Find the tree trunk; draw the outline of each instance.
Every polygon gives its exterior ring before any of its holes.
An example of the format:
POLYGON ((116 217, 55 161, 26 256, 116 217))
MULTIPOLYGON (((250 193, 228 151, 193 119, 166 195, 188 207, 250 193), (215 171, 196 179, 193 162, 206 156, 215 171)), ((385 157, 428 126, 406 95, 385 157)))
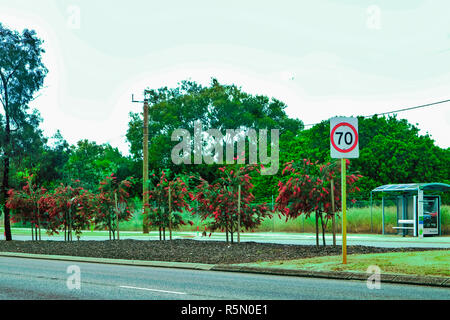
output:
POLYGON ((237 226, 237 242, 240 243, 240 215, 241 209, 240 211, 241 197, 241 185, 239 185, 238 190, 238 209, 237 226))
MULTIPOLYGON (((9 113, 5 111, 5 118, 6 122, 5 131, 5 152, 3 173, 2 190, 3 204, 6 204, 7 197, 7 193, 9 189, 9 183, 10 161, 10 146, 11 142, 10 133, 11 133, 10 126, 10 122, 9 113)), ((10 221, 10 209, 3 205, 4 213, 4 217, 5 239, 7 241, 11 241, 12 239, 10 221)), ((8 105, 7 98, 6 99, 6 109, 8 105)))
POLYGON ((226 225, 225 229, 226 233, 226 242, 228 245, 229 241, 229 235, 228 224, 228 220, 226 220, 226 225))
POLYGON ((233 226, 233 222, 231 218, 230 229, 230 236, 231 244, 235 243, 234 242, 234 240, 233 233, 234 233, 233 226))
POLYGON ((319 213, 315 212, 315 218, 316 234, 316 247, 319 247, 319 233, 318 218, 319 220, 318 214, 319 213))
POLYGON ((69 207, 69 212, 68 210, 69 218, 69 222, 68 231, 69 229, 68 237, 70 242, 72 242, 72 220, 71 211, 71 207, 69 207))
POLYGON ((333 246, 336 246, 336 228, 335 219, 335 215, 333 212, 332 217, 332 224, 333 240, 333 246))
POLYGON ((326 223, 324 223, 323 213, 321 212, 320 214, 320 218, 322 226, 322 234, 323 242, 323 246, 326 246, 325 232, 326 230, 326 223))
POLYGON ((168 190, 168 209, 169 229, 169 238, 171 242, 172 240, 172 216, 171 197, 171 188, 169 185, 168 190))
POLYGON ((109 236, 109 240, 113 239, 112 238, 111 229, 110 217, 108 220, 108 226, 109 236))
POLYGON ((119 235, 119 212, 117 198, 117 192, 114 193, 115 199, 116 215, 116 224, 117 236, 117 240, 120 240, 119 235))
POLYGON ((39 208, 37 208, 37 212, 36 217, 37 223, 36 236, 38 241, 41 241, 41 230, 40 223, 39 212, 39 208))
POLYGON ((39 238, 38 238, 40 242, 41 240, 41 229, 40 222, 39 213, 39 209, 38 211, 38 217, 37 215, 38 222, 38 226, 39 238))

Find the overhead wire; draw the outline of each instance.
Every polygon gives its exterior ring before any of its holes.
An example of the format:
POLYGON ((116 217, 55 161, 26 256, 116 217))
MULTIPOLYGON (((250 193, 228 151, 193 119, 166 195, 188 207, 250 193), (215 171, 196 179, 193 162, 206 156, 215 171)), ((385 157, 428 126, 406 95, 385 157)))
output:
MULTIPOLYGON (((361 116, 364 118, 369 118, 375 116, 380 116, 393 113, 397 113, 407 111, 416 109, 423 108, 436 105, 450 102, 450 99, 446 99, 448 100, 443 100, 426 104, 410 107, 400 109, 386 112, 376 113, 371 115, 361 116)), ((314 126, 315 125, 320 124, 320 121, 319 123, 309 124, 304 125, 304 127, 314 126)))

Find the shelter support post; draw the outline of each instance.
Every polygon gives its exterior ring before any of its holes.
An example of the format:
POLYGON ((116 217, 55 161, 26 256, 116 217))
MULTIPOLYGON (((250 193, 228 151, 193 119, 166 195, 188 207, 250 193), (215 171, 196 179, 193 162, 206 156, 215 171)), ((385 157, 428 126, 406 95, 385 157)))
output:
POLYGON ((384 196, 382 196, 382 233, 384 236, 385 232, 385 205, 384 196))
POLYGON ((424 222, 424 217, 423 206, 424 202, 423 195, 423 191, 424 190, 420 189, 418 191, 418 206, 417 210, 418 216, 418 234, 419 238, 423 238, 424 236, 423 232, 424 222))
POLYGON ((372 209, 373 205, 372 204, 372 191, 370 194, 370 217, 371 221, 370 219, 371 223, 371 233, 373 233, 373 224, 372 209))

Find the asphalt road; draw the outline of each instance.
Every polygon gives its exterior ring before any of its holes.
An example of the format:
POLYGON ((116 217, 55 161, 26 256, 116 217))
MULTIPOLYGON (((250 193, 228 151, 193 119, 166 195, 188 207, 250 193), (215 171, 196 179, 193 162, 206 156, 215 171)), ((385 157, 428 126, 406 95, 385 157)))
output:
MULTIPOLYGON (((251 274, 228 272, 206 271, 130 266, 111 265, 88 263, 78 263, 58 261, 0 257, 0 299, 44 299, 48 300, 59 299, 116 299, 125 300, 129 299, 164 300, 178 299, 197 300, 221 300, 225 299, 236 300, 278 300, 355 299, 411 299, 428 300, 443 299, 450 300, 450 289, 444 288, 381 283, 381 289, 368 289, 365 281, 349 281, 251 274), (67 273, 68 267, 76 264, 80 271, 80 289, 68 289, 67 280, 72 280, 74 273, 67 273)), ((77 282, 69 281, 72 285, 77 282)))

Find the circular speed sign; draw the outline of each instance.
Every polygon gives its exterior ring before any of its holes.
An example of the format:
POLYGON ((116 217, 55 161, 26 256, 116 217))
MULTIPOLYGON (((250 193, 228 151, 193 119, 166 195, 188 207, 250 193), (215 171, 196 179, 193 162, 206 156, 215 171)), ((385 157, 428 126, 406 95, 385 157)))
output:
POLYGON ((359 157, 358 131, 357 118, 333 118, 330 121, 331 134, 330 132, 331 154, 332 158, 355 158, 359 157))

